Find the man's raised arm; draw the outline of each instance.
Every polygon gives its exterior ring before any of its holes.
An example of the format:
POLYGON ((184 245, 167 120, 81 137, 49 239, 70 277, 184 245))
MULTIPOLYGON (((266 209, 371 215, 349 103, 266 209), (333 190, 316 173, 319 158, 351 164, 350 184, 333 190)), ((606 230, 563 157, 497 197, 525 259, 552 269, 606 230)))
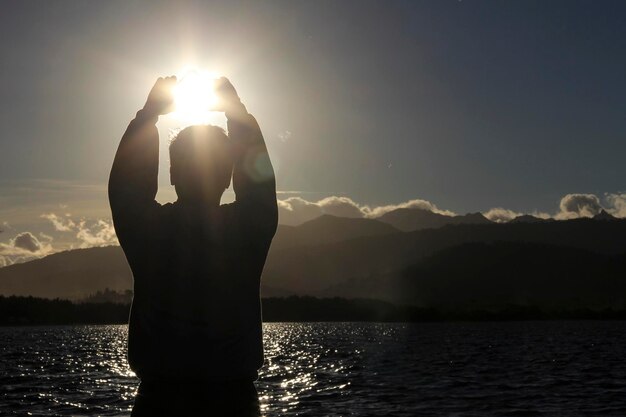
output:
POLYGON ((159 116, 171 111, 172 101, 171 89, 176 82, 176 77, 158 78, 151 91, 145 106, 137 114, 128 127, 122 138, 115 156, 109 179, 108 190, 111 209, 118 237, 123 238, 126 230, 150 207, 157 204, 155 200, 158 184, 159 146, 158 130, 155 126, 159 116))
POLYGON ((234 164, 233 177, 233 187, 236 197, 236 203, 240 208, 241 212, 247 219, 247 223, 260 232, 267 233, 269 237, 273 236, 277 226, 278 218, 278 213, 276 197, 276 185, 274 172, 260 128, 255 118, 247 112, 246 108, 241 102, 234 88, 226 78, 220 78, 217 91, 219 99, 224 101, 222 105, 227 118, 228 132, 233 149, 234 164))

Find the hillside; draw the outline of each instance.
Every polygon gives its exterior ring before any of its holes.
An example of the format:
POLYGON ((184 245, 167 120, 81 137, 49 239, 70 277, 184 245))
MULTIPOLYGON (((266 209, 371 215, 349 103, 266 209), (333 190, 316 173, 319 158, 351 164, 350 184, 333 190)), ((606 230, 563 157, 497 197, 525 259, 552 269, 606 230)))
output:
POLYGON ((344 241, 360 237, 373 236, 379 236, 391 234, 400 232, 399 230, 388 224, 374 219, 356 218, 346 218, 329 215, 323 215, 298 226, 290 226, 280 225, 272 244, 273 251, 292 247, 317 245, 344 241))
MULTIPOLYGON (((463 280, 471 287, 496 267, 504 278, 517 271, 524 275, 543 278, 535 283, 538 291, 554 282, 564 286, 568 284, 553 274, 560 270, 566 270, 571 265, 579 265, 573 272, 596 269, 604 274, 601 263, 626 252, 626 220, 579 219, 566 221, 471 224, 449 225, 410 232, 400 232, 388 225, 375 220, 342 218, 325 216, 296 227, 280 227, 270 251, 262 279, 262 294, 267 297, 296 294, 301 295, 379 298, 396 300, 399 287, 403 302, 422 303, 425 292, 424 288, 399 285, 405 282, 420 281, 420 276, 439 276, 436 282, 445 282, 449 278, 454 291, 466 294, 470 291, 453 280, 463 280), (498 252, 500 246, 475 247, 467 244, 497 244, 530 244, 524 259, 521 265, 510 251, 498 252), (455 273, 447 273, 446 265, 461 265, 455 273), (464 273, 477 265, 483 265, 474 274, 464 273), (475 257, 471 262, 462 257, 464 253, 475 257), (410 271, 417 271, 406 278, 405 272, 410 271), (582 264, 575 263, 579 259, 585 260, 582 264)), ((120 247, 103 247, 58 253, 36 261, 0 268, 0 295, 31 295, 39 297, 81 299, 106 288, 121 292, 132 288, 132 278, 120 247)), ((599 279, 589 272, 588 282, 599 279)), ((431 302, 445 292, 438 292, 431 302)))
MULTIPOLYGON (((106 289, 121 292, 132 289, 132 275, 120 246, 111 246, 65 251, 32 261, 0 268, 0 295, 17 295, 53 298, 83 299, 106 289)), ((271 253, 275 253, 281 249, 324 244, 347 240, 358 237, 387 235, 400 232, 391 226, 375 220, 347 218, 324 215, 296 227, 280 226, 272 244, 271 253)), ((264 296, 283 296, 292 295, 291 291, 263 284, 262 289, 264 296)))
POLYGON ((497 242, 493 243, 469 243, 446 249, 403 271, 399 278, 396 301, 417 305, 424 305, 443 310, 455 310, 500 309, 508 305, 531 306, 549 310, 572 310, 588 308, 596 310, 611 309, 623 310, 626 306, 626 250, 618 255, 593 252, 585 249, 534 243, 497 242))
POLYGON ((438 229, 427 229, 419 231, 353 239, 349 241, 308 247, 290 248, 278 251, 271 251, 264 272, 264 284, 302 294, 318 295, 329 287, 351 278, 360 278, 372 275, 382 275, 400 270, 444 249, 466 243, 479 242, 487 243, 500 241, 534 243, 575 248, 606 254, 620 254, 626 251, 626 220, 606 222, 589 219, 531 223, 449 225, 438 229))
POLYGON ((548 311, 573 311, 581 309, 589 309, 597 311, 608 309, 619 310, 626 308, 626 252, 620 255, 598 253, 582 249, 533 243, 507 242, 467 243, 444 249, 404 269, 390 273, 352 279, 324 290, 323 296, 354 297, 367 298, 372 297, 397 303, 437 309, 439 311, 500 311, 512 305, 537 308, 548 311))
POLYGON ((56 298, 79 299, 106 288, 120 292, 133 288, 131 272, 120 246, 110 246, 73 250, 56 253, 43 258, 20 264, 11 265, 0 269, 0 295, 29 295, 46 298, 56 298))

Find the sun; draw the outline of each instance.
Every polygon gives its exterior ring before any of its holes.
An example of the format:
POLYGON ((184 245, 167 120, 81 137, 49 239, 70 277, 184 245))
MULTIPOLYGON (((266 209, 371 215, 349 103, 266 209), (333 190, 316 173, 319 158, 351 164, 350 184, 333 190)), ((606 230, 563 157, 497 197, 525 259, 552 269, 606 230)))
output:
POLYGON ((214 83, 217 78, 217 74, 211 72, 194 69, 185 70, 179 78, 179 80, 173 91, 175 108, 172 116, 186 124, 207 124, 211 117, 211 113, 217 102, 217 97, 214 90, 214 83))

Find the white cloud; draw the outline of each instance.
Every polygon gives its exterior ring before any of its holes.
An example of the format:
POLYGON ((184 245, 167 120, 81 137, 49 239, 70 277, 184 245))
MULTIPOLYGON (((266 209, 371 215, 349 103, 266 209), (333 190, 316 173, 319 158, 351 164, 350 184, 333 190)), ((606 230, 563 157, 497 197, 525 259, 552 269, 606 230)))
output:
MULTIPOLYGON (((325 214, 343 217, 362 218, 377 218, 395 209, 404 208, 420 209, 446 215, 456 215, 452 211, 441 209, 431 202, 423 199, 414 199, 396 204, 373 206, 360 204, 346 196, 330 196, 313 202, 299 196, 293 196, 282 200, 278 200, 280 224, 297 225, 325 214)), ((48 221, 54 229, 54 249, 81 248, 119 244, 111 220, 107 219, 73 217, 68 213, 45 212, 44 214, 34 214, 48 221)), ((23 232, 0 244, 0 266, 6 265, 43 256, 52 252, 53 237, 42 233, 23 232)), ((560 200, 559 211, 552 215, 544 212, 531 212, 533 216, 543 218, 569 219, 583 216, 588 217, 598 214, 603 207, 599 198, 593 194, 567 194, 560 200)), ((603 199, 607 211, 615 216, 626 218, 626 192, 606 194, 603 199)), ((506 222, 524 213, 501 207, 495 207, 483 213, 488 219, 497 222, 506 222)), ((0 229, 4 230, 2 237, 9 238, 8 231, 13 230, 7 222, 3 222, 0 229)))
MULTIPOLYGON (((564 195, 559 202, 559 210, 553 215, 543 212, 535 211, 529 214, 533 216, 544 219, 550 219, 565 220, 583 217, 592 217, 604 210, 616 217, 626 218, 626 193, 620 192, 618 193, 606 193, 604 199, 606 204, 603 205, 599 197, 595 194, 573 193, 564 195)), ((515 217, 509 217, 514 214, 517 216, 522 214, 514 211, 502 208, 494 208, 483 214, 492 221, 500 222, 507 221, 515 217)))
POLYGON ((368 217, 373 218, 379 217, 387 213, 400 208, 421 209, 444 215, 453 216, 456 214, 452 211, 439 209, 436 205, 426 200, 418 199, 414 199, 401 203, 375 207, 371 208, 366 206, 364 208, 368 217))
POLYGON ((320 206, 316 203, 305 200, 300 197, 291 197, 284 200, 278 200, 279 216, 279 222, 288 225, 296 225, 307 221, 317 217, 323 214, 320 206))
POLYGON ((331 196, 318 201, 316 204, 319 205, 323 213, 341 217, 359 218, 365 216, 366 212, 366 207, 361 207, 350 198, 346 197, 331 196))
MULTIPOLYGON (((559 220, 565 220, 583 217, 592 217, 604 210, 617 217, 626 217, 626 193, 607 193, 605 196, 606 205, 604 207, 599 197, 594 194, 574 193, 564 195, 559 202, 559 210, 553 215, 543 212, 535 211, 529 214, 538 218, 547 219, 553 218, 559 220)), ((511 210, 498 207, 490 210, 483 214, 492 221, 501 222, 507 221, 522 214, 511 210)))
POLYGON ((85 219, 73 220, 68 213, 63 217, 53 213, 47 213, 40 216, 51 222, 56 231, 61 232, 70 232, 74 233, 77 240, 77 246, 83 248, 95 246, 102 246, 119 244, 115 232, 112 221, 100 219, 90 221, 85 219))
POLYGON ((537 211, 534 211, 530 213, 533 216, 542 219, 551 219, 552 217, 549 213, 537 211))
POLYGON ((616 193, 612 194, 607 194, 606 199, 609 205, 607 211, 615 217, 626 218, 626 193, 616 193))
POLYGON ((112 222, 100 219, 88 225, 85 220, 81 220, 78 224, 76 236, 80 242, 80 246, 83 247, 102 246, 119 244, 115 232, 112 222))
MULTIPOLYGON (((439 208, 429 200, 415 199, 397 204, 375 206, 361 205, 348 197, 338 196, 332 196, 316 201, 309 201, 299 197, 291 197, 284 200, 278 200, 279 210, 279 223, 290 225, 297 225, 315 218, 323 214, 329 214, 342 217, 354 217, 377 218, 391 211, 401 208, 421 209, 444 215, 455 216, 454 212, 439 208)), ((483 213, 489 220, 500 223, 507 222, 523 214, 529 214, 535 217, 546 219, 554 218, 560 220, 571 219, 581 217, 591 217, 597 214, 604 208, 597 196, 593 194, 586 194, 574 193, 563 196, 559 203, 559 210, 553 215, 541 211, 521 212, 501 207, 495 207, 483 213)), ((605 195, 606 211, 617 217, 626 217, 626 193, 614 193, 605 195)))
POLYGON ((70 219, 68 215, 64 217, 58 216, 53 213, 46 213, 39 216, 48 220, 53 224, 56 231, 66 232, 71 231, 76 227, 75 222, 70 219))
POLYGON ((559 208, 560 206, 560 211, 555 216, 556 219, 569 219, 583 217, 592 217, 600 212, 603 208, 598 197, 593 194, 568 194, 561 198, 559 208))
POLYGON ((495 207, 482 214, 486 217, 486 218, 494 222, 499 223, 504 223, 510 221, 519 216, 523 214, 512 210, 499 207, 495 207))
POLYGON ((279 214, 279 223, 289 225, 296 225, 311 220, 324 214, 328 214, 341 217, 361 218, 365 217, 370 218, 376 218, 396 209, 401 208, 411 208, 427 210, 446 215, 454 215, 452 211, 438 209, 433 203, 423 200, 417 199, 393 205, 377 206, 371 207, 367 205, 360 205, 350 198, 341 196, 330 196, 315 202, 308 201, 300 197, 291 197, 284 200, 278 200, 279 214))
POLYGON ((34 235, 29 232, 25 232, 17 235, 13 240, 13 246, 16 248, 25 250, 33 253, 37 252, 41 250, 41 244, 38 239, 34 235))
POLYGON ((28 231, 17 234, 14 238, 9 239, 8 243, 0 243, 0 266, 6 266, 21 261, 29 260, 47 255, 53 251, 52 244, 52 238, 48 236, 43 240, 39 240, 35 235, 28 231))

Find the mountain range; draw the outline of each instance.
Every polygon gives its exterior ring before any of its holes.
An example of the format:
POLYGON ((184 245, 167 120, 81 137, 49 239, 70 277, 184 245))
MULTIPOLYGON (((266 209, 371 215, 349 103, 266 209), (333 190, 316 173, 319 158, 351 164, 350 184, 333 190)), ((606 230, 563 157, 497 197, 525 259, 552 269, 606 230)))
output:
POLYGON ((384 214, 376 220, 389 224, 402 231, 413 231, 432 228, 437 228, 452 224, 485 224, 492 223, 482 213, 471 213, 464 215, 451 216, 437 213, 428 210, 405 208, 399 208, 384 214))
MULTIPOLYGON (((262 280, 262 296, 307 295, 375 298, 392 302, 445 309, 482 308, 488 309, 511 304, 536 305, 552 308, 622 308, 626 292, 626 221, 603 212, 594 218, 557 221, 524 216, 507 223, 493 223, 479 213, 462 216, 447 216, 420 209, 398 209, 375 219, 344 218, 325 215, 298 226, 279 226, 269 253, 262 280)), ((41 259, 0 268, 0 295, 29 295, 47 298, 83 299, 105 289, 121 292, 132 289, 132 276, 121 248, 113 246, 65 251, 41 259)))

